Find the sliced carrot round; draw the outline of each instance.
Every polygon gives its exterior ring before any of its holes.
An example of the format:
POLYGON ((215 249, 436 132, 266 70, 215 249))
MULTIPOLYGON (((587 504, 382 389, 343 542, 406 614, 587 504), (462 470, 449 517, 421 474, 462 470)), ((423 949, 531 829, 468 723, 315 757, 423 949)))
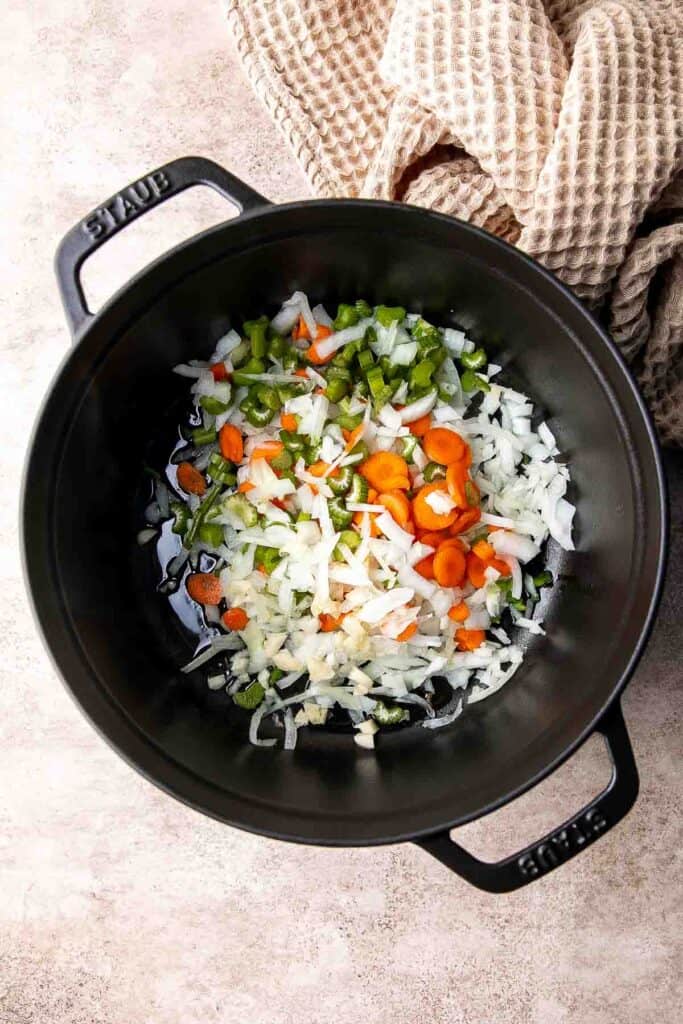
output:
POLYGON ((469 616, 469 609, 467 605, 463 600, 450 608, 448 612, 448 616, 451 620, 459 623, 465 621, 469 616))
POLYGON ((247 626, 249 619, 244 609, 240 607, 234 606, 229 609, 223 614, 222 619, 223 624, 229 629, 235 631, 241 631, 247 626))
POLYGON ((441 542, 450 537, 447 531, 418 531, 418 538, 420 542, 436 549, 437 549, 441 542))
POLYGON ((410 480, 408 477, 400 476, 388 476, 382 483, 382 489, 387 491, 400 490, 406 491, 411 489, 412 485, 410 480))
POLYGON ((485 571, 487 567, 486 563, 475 554, 470 551, 466 557, 466 567, 467 577, 470 582, 477 590, 484 586, 486 582, 485 571))
POLYGON ((410 489, 410 477, 406 461, 396 453, 388 452, 375 452, 359 466, 359 472, 378 492, 387 491, 395 488, 410 489))
POLYGON ((412 622, 400 633, 397 635, 396 640, 400 642, 404 642, 410 639, 417 631, 417 624, 414 622, 412 622))
POLYGON ((386 508, 397 523, 403 527, 409 522, 411 510, 410 503, 402 490, 395 489, 389 492, 383 492, 379 494, 377 502, 386 508))
POLYGON ((456 640, 458 647, 461 651, 473 651, 479 648, 485 640, 485 632, 480 629, 458 629, 456 632, 456 640))
POLYGON ((431 414, 427 414, 407 424, 410 431, 414 436, 423 437, 429 430, 431 426, 431 414))
POLYGON ((232 424, 224 424, 219 433, 219 444, 221 452, 224 458, 235 463, 241 463, 244 456, 244 449, 242 435, 238 428, 232 424))
POLYGON ((463 462, 456 462, 448 466, 446 477, 446 481, 448 492, 461 510, 465 510, 470 507, 467 496, 466 489, 466 484, 468 481, 468 472, 463 462))
POLYGON ((435 492, 447 493, 447 487, 445 481, 436 481, 421 487, 412 502, 413 516, 416 526, 425 530, 435 531, 445 529, 451 526, 457 517, 457 508, 443 514, 435 512, 426 500, 429 495, 435 492))
POLYGON ((443 587, 452 587, 459 586, 465 577, 466 567, 466 557, 458 547, 451 546, 448 541, 441 545, 434 558, 434 575, 438 584, 443 587))
POLYGON ((472 508, 461 512, 451 527, 451 533, 455 535, 464 533, 479 521, 481 517, 481 510, 478 508, 472 508))
POLYGON ((203 605, 210 605, 212 606, 220 604, 223 596, 220 581, 216 576, 210 573, 194 573, 187 576, 186 587, 189 596, 195 601, 203 605))
POLYGON ((203 475, 190 462, 182 462, 178 465, 177 472, 177 479, 178 485, 186 494, 195 494, 201 496, 205 494, 207 487, 206 481, 203 475))
POLYGON ((459 461, 465 454, 465 443, 459 434, 444 427, 436 427, 428 430, 423 437, 422 444, 427 458, 431 461, 448 466, 459 461))
POLYGON ((462 541, 459 538, 450 536, 442 540, 439 546, 439 550, 448 547, 453 547, 459 550, 464 554, 466 553, 466 548, 462 541))
POLYGON ((425 579, 432 580, 435 578, 434 573, 434 554, 430 554, 415 564, 414 567, 415 571, 425 579))

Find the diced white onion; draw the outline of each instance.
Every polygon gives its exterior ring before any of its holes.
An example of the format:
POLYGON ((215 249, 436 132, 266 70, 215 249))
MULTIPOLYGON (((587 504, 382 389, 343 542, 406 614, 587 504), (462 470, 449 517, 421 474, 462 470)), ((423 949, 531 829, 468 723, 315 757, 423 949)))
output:
POLYGON ((436 403, 437 397, 437 392, 433 391, 400 410, 401 422, 405 424, 415 421, 430 412, 436 403))
POLYGON ((538 546, 528 538, 511 532, 498 530, 490 533, 488 538, 498 555, 511 555, 524 564, 534 558, 540 552, 538 546))

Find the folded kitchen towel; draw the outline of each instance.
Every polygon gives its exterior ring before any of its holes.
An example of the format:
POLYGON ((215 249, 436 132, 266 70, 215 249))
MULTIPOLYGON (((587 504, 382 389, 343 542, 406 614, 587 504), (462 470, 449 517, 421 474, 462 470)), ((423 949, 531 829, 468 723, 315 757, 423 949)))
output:
POLYGON ((297 154, 318 195, 397 199, 450 213, 509 239, 553 271, 602 317, 638 377, 663 441, 683 444, 683 8, 677 0, 228 0, 228 17, 247 75, 297 154))

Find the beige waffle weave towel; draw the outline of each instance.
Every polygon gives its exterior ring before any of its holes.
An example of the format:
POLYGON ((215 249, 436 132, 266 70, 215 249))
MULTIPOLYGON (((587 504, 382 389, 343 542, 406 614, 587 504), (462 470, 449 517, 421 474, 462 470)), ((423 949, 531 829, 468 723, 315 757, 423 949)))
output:
POLYGON ((606 319, 615 340, 632 363, 664 441, 683 443, 683 8, 677 0, 228 0, 228 20, 249 78, 293 148, 319 195, 398 199, 450 213, 508 238, 548 267, 606 319))

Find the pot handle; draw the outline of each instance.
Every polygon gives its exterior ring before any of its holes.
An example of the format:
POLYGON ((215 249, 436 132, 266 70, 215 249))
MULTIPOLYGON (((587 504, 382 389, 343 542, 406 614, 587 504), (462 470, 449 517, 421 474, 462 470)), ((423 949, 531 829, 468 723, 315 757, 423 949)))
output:
POLYGON ((609 784, 595 799, 557 829, 520 851, 503 860, 493 863, 480 861, 452 840, 448 831, 418 840, 419 845, 464 879, 480 889, 494 893, 511 892, 535 880, 569 860, 618 823, 628 812, 635 802, 639 787, 638 774, 630 741, 619 703, 615 703, 601 719, 597 729, 604 737, 612 762, 612 774, 609 784))
POLYGON ((73 335, 77 334, 93 315, 88 308, 80 280, 80 271, 85 260, 106 242, 138 217, 189 187, 202 184, 213 187, 237 207, 240 213, 268 205, 269 201, 222 167, 210 160, 200 157, 184 157, 169 162, 127 186, 92 211, 69 231, 58 246, 55 262, 57 279, 66 315, 73 335))

